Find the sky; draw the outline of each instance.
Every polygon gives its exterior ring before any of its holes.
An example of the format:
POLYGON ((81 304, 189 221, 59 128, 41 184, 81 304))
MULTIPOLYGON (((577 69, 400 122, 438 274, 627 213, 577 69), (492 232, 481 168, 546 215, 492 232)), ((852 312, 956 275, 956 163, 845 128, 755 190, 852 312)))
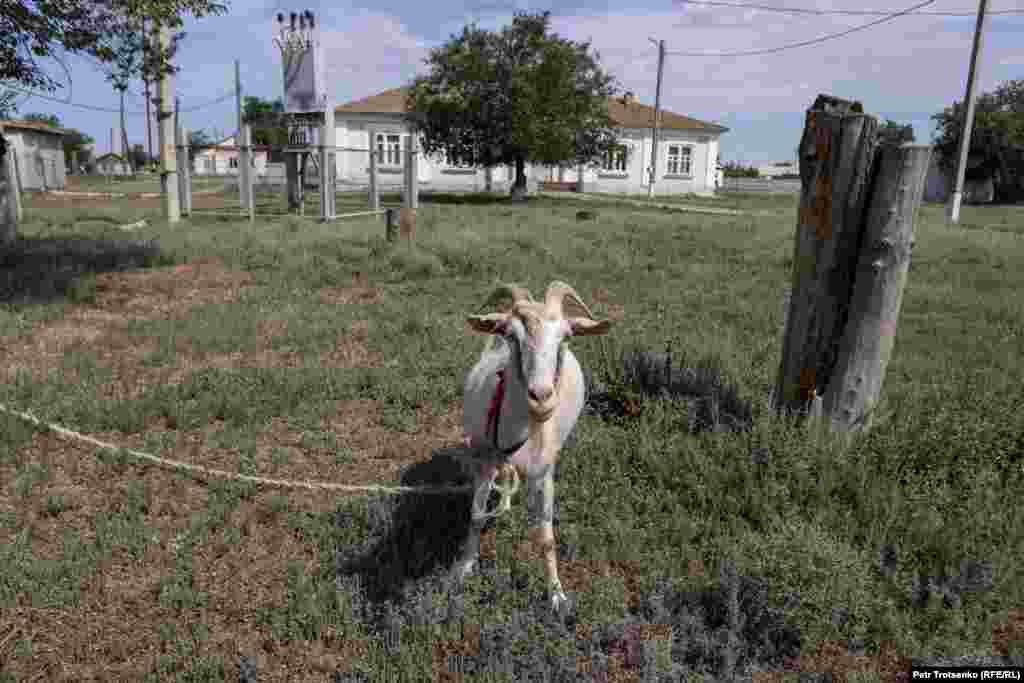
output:
MULTIPOLYGON (((429 68, 423 63, 432 47, 440 46, 471 21, 493 31, 510 24, 515 12, 552 11, 551 32, 575 41, 590 41, 605 69, 642 102, 654 104, 657 75, 657 47, 650 39, 666 41, 661 102, 664 109, 729 127, 720 140, 720 160, 756 164, 793 159, 803 127, 804 113, 820 92, 861 101, 868 112, 914 126, 917 143, 932 142, 932 115, 964 97, 977 8, 970 0, 935 0, 918 11, 964 13, 962 17, 910 15, 818 44, 754 56, 682 56, 671 52, 708 53, 768 49, 839 32, 882 18, 875 16, 797 14, 677 0, 637 0, 612 4, 604 0, 484 0, 465 5, 448 0, 413 2, 406 0, 305 0, 304 4, 287 4, 287 0, 223 0, 230 5, 227 15, 186 20, 175 85, 182 107, 181 126, 229 135, 236 127, 235 100, 230 96, 234 91, 234 60, 239 60, 243 93, 269 99, 283 95, 280 54, 273 43, 276 12, 312 10, 320 23, 330 97, 338 105, 405 84, 429 68)), ((41 62, 50 75, 67 86, 51 95, 63 103, 27 96, 19 101, 18 116, 31 112, 55 113, 63 124, 94 136, 98 155, 110 151, 110 128, 118 124, 118 114, 77 106, 116 110, 120 101, 92 60, 70 55, 65 60, 71 81, 57 62, 41 62)), ((985 32, 977 87, 981 93, 1024 73, 1024 0, 991 0, 989 12, 1019 10, 1019 14, 990 15, 985 32)), ((820 10, 897 11, 917 4, 913 0, 865 5, 851 0, 720 0, 737 4, 820 10)), ((129 144, 148 144, 142 82, 138 82, 127 99, 129 144)), ((153 150, 157 149, 156 128, 153 124, 153 150)))

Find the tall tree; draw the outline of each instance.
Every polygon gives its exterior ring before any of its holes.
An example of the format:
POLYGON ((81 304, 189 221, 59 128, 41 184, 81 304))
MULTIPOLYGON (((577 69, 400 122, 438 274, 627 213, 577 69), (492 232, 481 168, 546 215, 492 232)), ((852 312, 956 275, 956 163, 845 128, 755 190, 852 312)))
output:
MULTIPOLYGON (((969 161, 965 176, 968 180, 993 178, 997 200, 1019 200, 1024 198, 1024 80, 1011 80, 1000 85, 994 91, 978 95, 975 106, 975 116, 968 153, 969 161)), ((938 124, 933 143, 940 160, 940 165, 950 177, 955 172, 963 126, 965 108, 963 102, 958 101, 931 117, 938 124)))
POLYGON ((411 122, 422 134, 423 151, 427 154, 439 152, 485 167, 514 163, 517 174, 511 195, 522 198, 526 190, 525 164, 591 163, 606 153, 616 142, 613 124, 607 113, 607 98, 617 93, 614 78, 603 71, 597 53, 590 55, 590 42, 578 43, 549 33, 550 11, 539 14, 519 14, 499 33, 479 29, 475 24, 465 27, 461 36, 452 36, 448 43, 432 50, 427 62, 431 73, 416 78, 408 93, 407 108, 411 122))
MULTIPOLYGON (((243 100, 243 113, 245 120, 253 124, 252 135, 252 145, 265 145, 277 148, 286 146, 288 142, 288 131, 286 126, 279 124, 278 115, 285 113, 282 99, 266 100, 253 96, 246 96, 243 100)), ((282 161, 283 153, 278 149, 272 149, 267 161, 276 162, 282 161)))
MULTIPOLYGON (((58 58, 61 53, 82 53, 91 55, 108 64, 115 59, 119 37, 131 31, 145 18, 174 30, 182 27, 184 15, 201 16, 226 12, 227 4, 214 0, 1 0, 0 5, 0 81, 10 81, 23 88, 51 91, 57 90, 57 82, 47 74, 38 59, 46 57, 58 58)), ((149 73, 156 78, 174 71, 172 64, 173 50, 154 47, 147 56, 149 73)), ((0 243, 13 239, 17 227, 4 216, 11 214, 0 207, 0 243)), ((5 167, 6 141, 0 133, 0 169, 5 167)))

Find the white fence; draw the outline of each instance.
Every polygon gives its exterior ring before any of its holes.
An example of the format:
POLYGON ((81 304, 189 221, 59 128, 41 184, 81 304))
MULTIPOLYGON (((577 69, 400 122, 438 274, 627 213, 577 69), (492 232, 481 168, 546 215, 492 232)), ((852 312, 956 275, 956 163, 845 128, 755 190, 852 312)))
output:
POLYGON ((726 177, 723 184, 719 187, 718 192, 776 193, 799 194, 801 190, 801 184, 799 180, 794 179, 746 178, 726 177))

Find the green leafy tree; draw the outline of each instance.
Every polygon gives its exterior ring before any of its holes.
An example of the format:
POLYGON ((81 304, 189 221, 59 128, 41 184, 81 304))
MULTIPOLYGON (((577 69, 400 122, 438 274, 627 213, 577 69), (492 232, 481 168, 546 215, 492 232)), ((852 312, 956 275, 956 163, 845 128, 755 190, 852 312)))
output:
MULTIPOLYGON (((144 19, 176 31, 183 25, 183 15, 201 16, 226 12, 228 6, 216 0, 0 0, 0 81, 22 88, 50 91, 57 90, 57 82, 44 70, 41 60, 48 57, 58 60, 63 53, 91 55, 104 63, 113 62, 119 53, 121 41, 126 34, 137 30, 144 19)), ((146 61, 148 72, 155 78, 174 71, 172 48, 150 46, 146 61)), ((0 243, 14 239, 16 226, 7 221, 0 226, 0 243)), ((6 140, 0 133, 0 158, 6 153, 6 140)))
MULTIPOLYGON (((994 178, 997 200, 1014 201, 1024 198, 1024 80, 1011 80, 1000 85, 994 91, 982 94, 977 98, 969 150, 969 161, 965 175, 968 180, 994 178)), ((964 103, 958 101, 931 117, 939 125, 932 144, 940 157, 940 165, 950 178, 956 171, 965 112, 964 103)))
POLYGON ((132 163, 135 168, 145 168, 148 163, 149 159, 144 147, 142 144, 133 144, 130 151, 130 158, 132 163))
MULTIPOLYGON (((78 165, 88 164, 91 153, 87 146, 92 144, 94 140, 92 137, 77 130, 65 128, 65 134, 62 140, 66 159, 69 164, 74 157, 78 165)), ((73 171, 78 172, 77 167, 73 171)))
POLYGON ((17 110, 16 104, 19 93, 12 90, 4 90, 0 92, 0 120, 13 118, 17 110))
POLYGON ((197 129, 189 132, 189 159, 190 163, 194 162, 196 155, 205 147, 212 145, 215 141, 211 139, 209 133, 204 129, 197 129))
POLYGON ((577 43, 549 33, 550 11, 539 14, 519 14, 500 33, 483 30, 472 24, 439 48, 433 49, 427 61, 431 73, 415 79, 408 93, 407 108, 411 122, 422 135, 423 150, 427 155, 440 152, 485 168, 514 163, 516 172, 513 196, 525 195, 525 163, 550 164, 591 163, 601 158, 616 142, 616 135, 607 113, 607 98, 617 93, 614 78, 604 72, 598 61, 599 54, 590 55, 590 43, 577 43))
POLYGON ((755 166, 746 167, 737 162, 725 162, 722 167, 724 177, 737 178, 755 178, 759 177, 759 171, 755 166))
MULTIPOLYGON (((245 120, 253 124, 252 141, 253 145, 266 145, 276 148, 287 146, 288 141, 288 131, 284 125, 278 125, 277 116, 284 113, 284 105, 282 99, 270 100, 264 100, 258 97, 246 96, 243 100, 243 115, 245 120)), ((267 161, 276 162, 283 160, 283 152, 278 149, 272 149, 267 161)))
POLYGON ((55 114, 32 113, 28 113, 23 118, 25 121, 44 124, 56 128, 61 128, 61 124, 59 119, 55 114))
POLYGON ((886 119, 882 125, 878 128, 879 141, 883 144, 898 146, 907 143, 914 143, 915 137, 913 126, 909 124, 905 125, 901 124, 892 120, 886 119))

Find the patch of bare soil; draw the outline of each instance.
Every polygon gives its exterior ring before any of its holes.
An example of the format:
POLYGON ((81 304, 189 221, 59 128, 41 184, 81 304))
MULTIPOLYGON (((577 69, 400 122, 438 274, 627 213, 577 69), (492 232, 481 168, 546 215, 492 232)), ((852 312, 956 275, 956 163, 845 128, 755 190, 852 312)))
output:
MULTIPOLYGON (((65 558, 64 533, 69 527, 78 531, 86 544, 96 541, 96 515, 127 507, 129 480, 145 481, 146 493, 141 522, 155 537, 138 560, 119 547, 79 586, 81 601, 76 608, 40 608, 31 594, 20 594, 15 608, 5 610, 0 625, 0 663, 17 680, 62 680, 87 681, 140 680, 157 668, 158 657, 191 640, 193 629, 204 625, 210 634, 198 654, 223 656, 228 680, 239 679, 238 662, 241 655, 255 656, 261 680, 322 681, 338 670, 350 669, 353 658, 370 645, 328 634, 318 642, 298 642, 279 648, 267 628, 256 620, 259 607, 281 610, 287 606, 288 561, 301 560, 309 577, 320 570, 315 545, 288 531, 283 512, 276 512, 271 502, 278 492, 264 489, 232 511, 224 528, 190 551, 195 592, 207 595, 205 606, 183 610, 160 606, 161 581, 176 573, 176 546, 194 516, 207 510, 208 490, 204 484, 156 467, 103 465, 89 445, 65 442, 52 434, 36 434, 23 456, 48 465, 51 479, 35 486, 26 498, 15 497, 15 465, 0 465, 0 509, 17 517, 16 529, 30 532, 34 559, 65 558), (48 498, 60 494, 65 508, 55 517, 46 512, 48 498), (173 642, 163 643, 159 627, 171 625, 177 629, 173 642), (31 644, 31 655, 16 654, 15 647, 24 640, 31 644), (226 529, 239 530, 238 542, 227 541, 226 529)), ((322 496, 305 491, 290 500, 309 510, 331 510, 337 494, 322 496)), ((15 533, 10 526, 0 529, 0 544, 14 542, 15 533)))

